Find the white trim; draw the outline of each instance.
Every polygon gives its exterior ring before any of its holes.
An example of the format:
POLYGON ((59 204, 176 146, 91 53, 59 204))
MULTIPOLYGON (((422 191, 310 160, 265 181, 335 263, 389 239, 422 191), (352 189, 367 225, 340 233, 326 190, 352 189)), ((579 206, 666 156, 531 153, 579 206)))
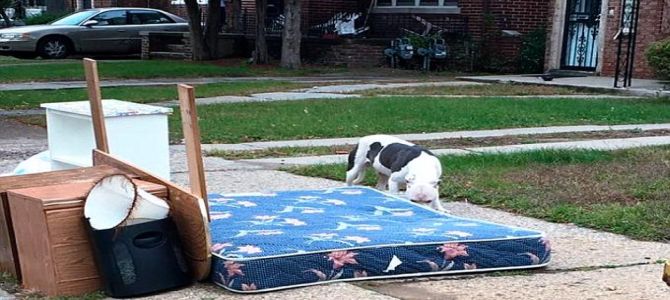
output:
POLYGON ((546 65, 547 69, 560 69, 562 63, 561 61, 563 49, 566 9, 567 11, 567 0, 555 0, 555 4, 553 9, 552 32, 550 33, 549 52, 546 65))
POLYGON ((234 293, 247 294, 253 294, 263 292, 269 292, 293 288, 306 287, 316 285, 341 282, 370 280, 387 279, 401 278, 414 277, 459 274, 468 273, 477 273, 501 271, 505 271, 525 269, 536 269, 546 267, 550 262, 545 262, 547 263, 537 265, 517 266, 511 267, 465 270, 456 270, 432 272, 408 273, 395 275, 375 276, 352 278, 322 281, 286 286, 249 291, 243 291, 232 289, 214 280, 214 284, 234 293))
MULTIPOLYGON (((519 230, 536 232, 537 234, 531 235, 510 237, 473 240, 458 240, 436 241, 421 243, 416 243, 408 244, 404 243, 394 244, 380 244, 365 246, 330 249, 325 249, 299 253, 283 254, 273 255, 258 257, 247 257, 243 258, 235 257, 228 257, 212 252, 212 255, 221 259, 238 262, 296 256, 326 253, 336 251, 362 250, 366 249, 388 247, 403 247, 437 245, 448 243, 475 243, 497 241, 502 241, 526 239, 537 238, 543 238, 547 236, 544 232, 515 226, 500 224, 488 221, 471 218, 459 217, 448 214, 444 212, 435 211, 427 206, 409 201, 396 195, 393 195, 387 192, 377 190, 373 188, 365 186, 354 186, 350 187, 330 188, 339 190, 352 189, 363 189, 372 190, 380 194, 405 201, 409 204, 431 212, 437 214, 451 217, 452 218, 486 224, 505 227, 519 230)), ((242 194, 222 194, 221 196, 227 198, 233 198, 242 194)), ((281 193, 281 190, 276 193, 281 193)))

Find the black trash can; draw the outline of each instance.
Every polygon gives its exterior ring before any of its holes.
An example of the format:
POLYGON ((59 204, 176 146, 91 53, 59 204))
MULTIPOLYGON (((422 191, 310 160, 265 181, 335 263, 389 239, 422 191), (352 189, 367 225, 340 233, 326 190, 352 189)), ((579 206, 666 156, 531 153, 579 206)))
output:
POLYGON ((184 258, 175 225, 170 218, 120 227, 107 230, 93 230, 86 220, 98 268, 102 275, 105 291, 109 296, 119 298, 130 297, 149 294, 172 289, 190 284, 193 281, 184 258))

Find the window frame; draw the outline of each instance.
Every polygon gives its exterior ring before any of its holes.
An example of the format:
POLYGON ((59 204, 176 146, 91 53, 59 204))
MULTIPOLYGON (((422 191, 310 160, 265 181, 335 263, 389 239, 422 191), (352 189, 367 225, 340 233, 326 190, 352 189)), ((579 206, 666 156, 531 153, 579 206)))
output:
POLYGON ((142 9, 138 9, 134 8, 136 9, 131 9, 127 10, 127 15, 128 23, 131 25, 156 25, 173 24, 177 22, 162 12, 161 11, 142 9), (154 13, 159 15, 168 20, 170 22, 162 23, 144 23, 136 24, 132 23, 132 16, 135 12, 139 12, 135 14, 150 13, 154 13))
POLYGON ((98 13, 90 17, 90 18, 80 24, 82 24, 86 22, 86 21, 93 20, 101 15, 108 13, 117 12, 121 12, 125 13, 125 24, 111 24, 99 25, 95 25, 96 27, 119 26, 126 26, 130 25, 129 22, 129 15, 128 10, 124 9, 115 9, 111 10, 107 10, 101 11, 98 13))
POLYGON ((397 5, 397 0, 391 0, 391 6, 380 6, 376 3, 372 12, 380 14, 387 13, 387 14, 406 13, 436 14, 460 14, 461 11, 456 0, 438 0, 438 6, 429 5, 429 6, 420 4, 422 0, 414 0, 414 5, 397 5))

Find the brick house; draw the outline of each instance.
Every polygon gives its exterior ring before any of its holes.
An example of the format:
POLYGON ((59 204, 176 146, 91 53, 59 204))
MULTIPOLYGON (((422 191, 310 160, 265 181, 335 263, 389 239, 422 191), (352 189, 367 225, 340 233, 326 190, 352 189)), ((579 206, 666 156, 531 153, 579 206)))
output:
MULTIPOLYGON (((327 21, 338 12, 354 12, 364 14, 357 22, 365 22, 370 29, 365 35, 367 39, 354 39, 345 41, 334 46, 310 46, 305 53, 325 51, 327 58, 321 62, 352 64, 378 64, 383 61, 382 50, 390 40, 403 34, 402 28, 420 32, 426 27, 416 17, 424 19, 443 30, 443 34, 455 51, 476 52, 470 59, 479 61, 483 52, 490 51, 488 64, 514 65, 522 45, 523 37, 538 29, 546 29, 546 41, 545 70, 558 69, 581 70, 609 76, 614 75, 617 56, 617 42, 613 38, 620 29, 621 6, 634 0, 377 0, 371 6, 371 0, 303 0, 303 32, 310 36, 310 28, 327 21), (461 47, 464 40, 470 42, 465 47, 461 47)), ((635 77, 653 77, 653 73, 645 62, 644 51, 650 43, 670 36, 670 0, 641 0, 641 5, 634 73, 635 77)), ((186 12, 181 0, 70 0, 73 4, 98 7, 117 6, 136 6, 160 8, 184 16, 186 12)), ((241 0, 241 30, 248 34, 253 33, 255 24, 255 0, 241 0)), ((283 0, 268 0, 268 15, 269 23, 283 11, 283 0)), ((458 59, 471 55, 461 53, 458 59)), ((514 67, 503 70, 513 71, 514 67)))
MULTIPOLYGON (((418 32, 426 27, 414 18, 418 16, 444 30, 445 36, 470 37, 475 41, 485 35, 497 45, 496 52, 505 57, 511 58, 516 56, 520 42, 520 38, 488 35, 485 32, 486 22, 491 22, 485 16, 492 17, 495 27, 501 30, 514 30, 524 34, 536 28, 545 26, 549 17, 549 10, 545 0, 378 0, 371 6, 371 0, 303 0, 303 31, 309 35, 312 27, 327 22, 336 14, 340 12, 364 14, 358 22, 364 22, 371 28, 366 34, 366 41, 348 41, 338 50, 343 55, 326 55, 337 63, 356 64, 380 64, 383 60, 382 51, 391 38, 398 37, 403 34, 402 28, 418 32), (356 57, 358 53, 366 53, 366 58, 356 57)), ((65 0, 70 10, 104 7, 149 7, 162 9, 183 16, 187 16, 182 0, 65 0)), ((255 0, 241 0, 241 13, 242 31, 247 34, 255 32, 255 0)), ((268 24, 283 12, 283 0, 268 0, 268 24)), ((307 50, 320 51, 326 49, 317 45, 307 50)), ((198 0, 204 5, 207 0, 198 0)))

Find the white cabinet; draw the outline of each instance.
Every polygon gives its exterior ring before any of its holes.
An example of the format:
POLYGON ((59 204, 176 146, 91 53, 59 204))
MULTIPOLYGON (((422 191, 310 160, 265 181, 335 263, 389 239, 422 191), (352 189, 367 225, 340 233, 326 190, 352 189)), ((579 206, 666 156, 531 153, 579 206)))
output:
MULTIPOLYGON (((110 153, 137 166, 166 179, 170 179, 169 148, 168 115, 172 113, 172 109, 117 100, 103 100, 102 104, 110 153)), ((49 152, 52 160, 74 166, 83 167, 92 165, 92 151, 95 147, 95 140, 91 118, 90 105, 88 101, 74 102, 48 103, 40 105, 46 109, 49 152)))

